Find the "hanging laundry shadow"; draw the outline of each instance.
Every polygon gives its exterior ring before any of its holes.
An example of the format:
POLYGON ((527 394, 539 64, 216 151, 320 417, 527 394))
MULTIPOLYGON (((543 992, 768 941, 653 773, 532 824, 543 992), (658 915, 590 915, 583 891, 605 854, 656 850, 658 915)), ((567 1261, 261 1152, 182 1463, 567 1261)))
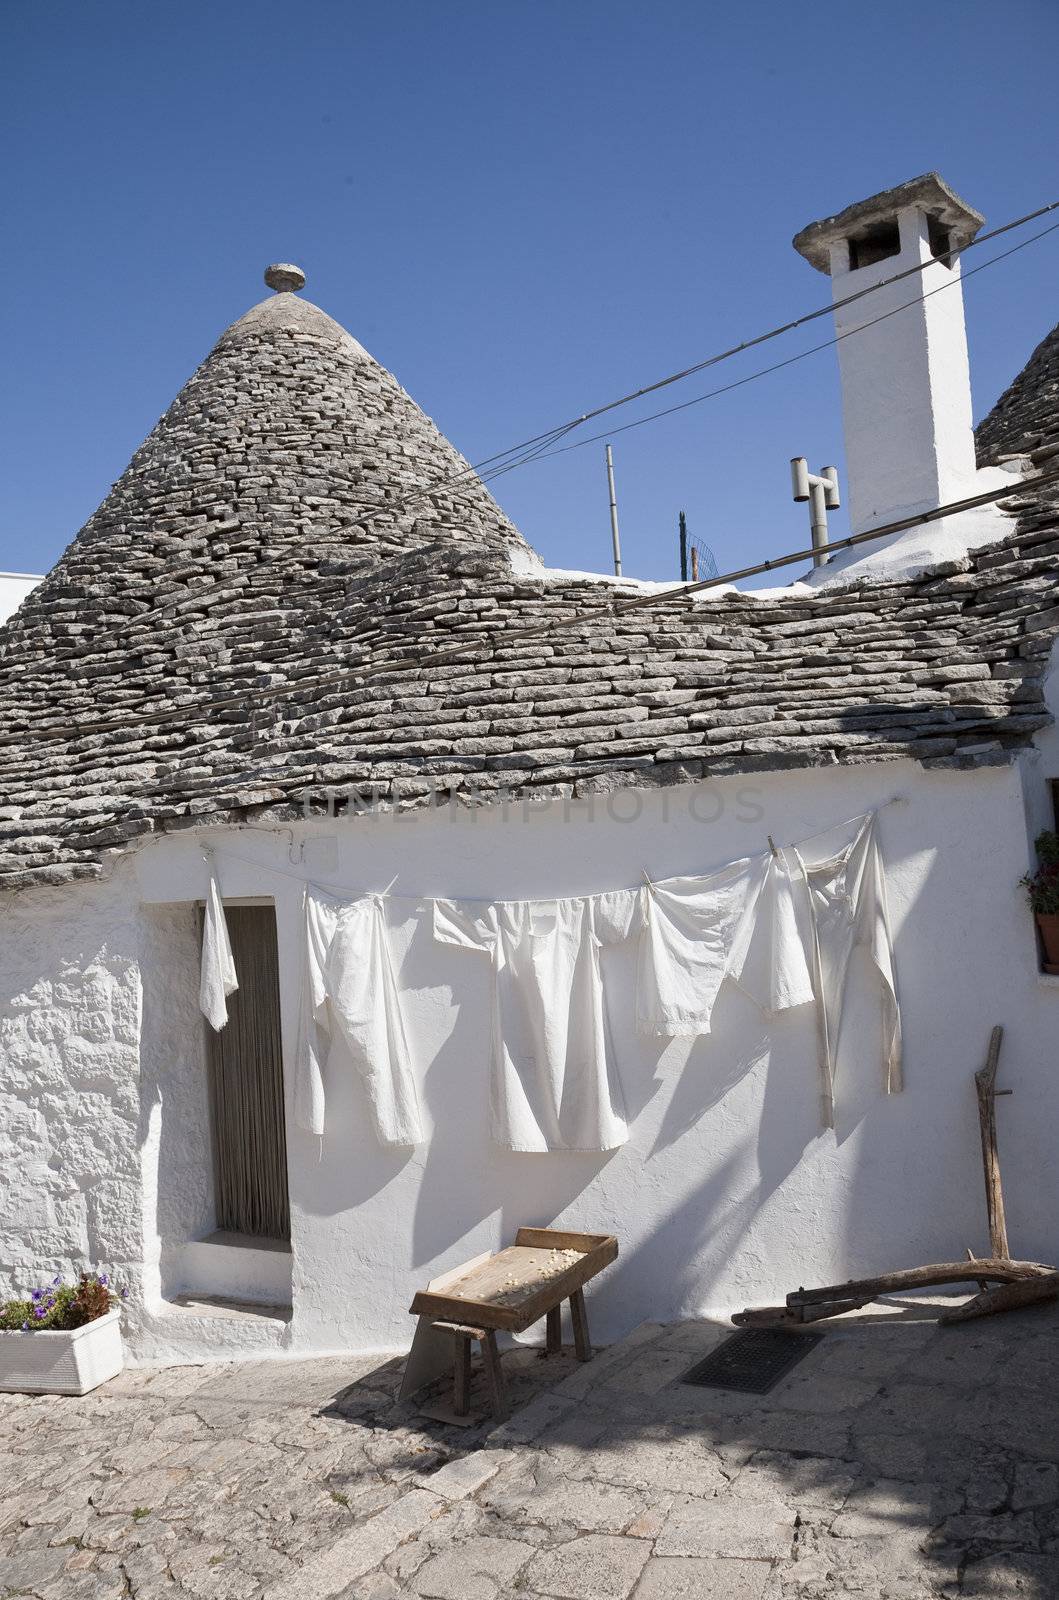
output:
POLYGON ((783 1030, 790 1027, 792 1017, 810 1014, 808 1006, 778 1018, 769 1018, 730 980, 724 981, 711 1020, 711 1033, 694 1038, 666 1041, 671 1062, 683 1049, 684 1059, 650 1155, 666 1149, 719 1104, 742 1079, 770 1057, 783 1030))
POLYGON ((323 1072, 327 1108, 325 1133, 320 1137, 288 1124, 288 1169, 291 1200, 300 1210, 315 1216, 332 1216, 368 1202, 395 1179, 422 1147, 382 1144, 376 1134, 367 1088, 340 1038, 335 1039, 323 1072))
MULTIPOLYGON (((821 1133, 815 1058, 805 1039, 764 1040, 762 1055, 751 1061, 751 1044, 763 1042, 758 1034, 733 1064, 729 1075, 717 1081, 712 1099, 690 1091, 677 1104, 668 1130, 663 1126, 647 1163, 679 1160, 681 1152, 665 1153, 751 1071, 761 1078, 757 1112, 744 1137, 732 1140, 730 1122, 721 1159, 715 1161, 705 1142, 688 1143, 709 1164, 701 1182, 658 1216, 649 1231, 624 1242, 620 1258, 601 1280, 597 1293, 600 1325, 624 1327, 657 1317, 659 1305, 669 1306, 671 1315, 695 1315, 707 1307, 732 1300, 732 1284, 725 1279, 748 1246, 754 1248, 753 1228, 769 1215, 769 1204, 821 1133)), ((692 1049, 683 1075, 699 1067, 692 1049)))
POLYGON ((509 1242, 517 1226, 549 1223, 591 1183, 617 1151, 516 1152, 500 1147, 492 1138, 490 1106, 492 1036, 489 997, 489 960, 438 947, 425 918, 412 932, 400 969, 400 988, 428 990, 433 1003, 450 1011, 452 1029, 426 1069, 421 1090, 424 1110, 432 1129, 428 1143, 416 1153, 422 1164, 413 1219, 412 1264, 418 1270, 451 1258, 460 1246, 456 1259, 509 1242), (448 979, 439 985, 439 972, 448 979))
POLYGON ((433 1134, 421 1153, 422 1165, 415 1203, 412 1264, 418 1268, 438 1260, 459 1241, 466 1240, 487 1222, 490 1237, 473 1239, 475 1249, 492 1248, 508 1242, 519 1225, 547 1225, 583 1192, 618 1152, 514 1152, 497 1146, 491 1136, 488 1102, 484 1086, 489 1063, 478 1036, 467 1042, 458 1027, 426 1072, 423 1104, 433 1124, 433 1134), (455 1104, 449 1088, 455 1075, 465 1082, 468 1054, 482 1073, 483 1092, 473 1104, 455 1104))

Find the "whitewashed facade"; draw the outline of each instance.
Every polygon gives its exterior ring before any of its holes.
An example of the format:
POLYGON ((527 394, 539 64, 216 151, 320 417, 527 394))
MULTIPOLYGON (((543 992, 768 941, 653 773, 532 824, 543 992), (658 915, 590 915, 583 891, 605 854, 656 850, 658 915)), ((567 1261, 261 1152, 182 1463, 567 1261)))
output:
MULTIPOLYGON (((616 1233, 622 1255, 593 1291, 594 1330, 611 1339, 646 1317, 664 1319, 773 1301, 791 1287, 956 1256, 986 1244, 973 1083, 992 1024, 1005 1025, 1000 1133, 1010 1233, 1020 1256, 1051 1257, 1059 1184, 1052 1148, 1059 1115, 1059 979, 1040 973, 1034 928, 1019 885, 1036 831, 1053 823, 1050 781, 1059 776, 1059 668, 1043 618, 1059 601, 1048 574, 1047 509, 1034 502, 1018 575, 1001 591, 989 561, 923 576, 898 607, 960 612, 962 633, 936 656, 962 665, 924 681, 919 717, 943 717, 916 760, 910 743, 795 727, 795 711, 770 709, 772 747, 724 738, 726 699, 710 744, 695 721, 699 690, 660 689, 661 710, 697 747, 635 698, 649 672, 631 673, 627 705, 667 758, 666 779, 601 755, 589 782, 517 775, 510 804, 486 785, 483 804, 431 804, 425 791, 395 789, 367 814, 304 814, 281 784, 293 731, 269 731, 266 779, 227 769, 229 802, 213 804, 207 744, 169 762, 166 794, 203 794, 202 809, 144 828, 160 782, 146 755, 134 806, 88 835, 59 830, 36 880, 23 873, 4 898, 5 936, 0 965, 0 1293, 91 1262, 127 1284, 129 1349, 140 1360, 390 1349, 407 1344, 413 1291, 459 1261, 508 1240, 520 1223, 616 1233), (486 964, 435 944, 425 902, 432 895, 509 899, 572 895, 708 869, 764 848, 769 833, 783 846, 879 807, 905 1037, 905 1092, 885 1097, 878 1060, 878 996, 867 968, 854 971, 839 1058, 836 1128, 821 1128, 816 1022, 811 1006, 769 1020, 730 982, 722 989, 709 1038, 668 1041, 638 1037, 633 1017, 634 955, 628 946, 604 952, 605 977, 630 1128, 630 1143, 608 1154, 513 1154, 491 1144, 488 1127, 489 1026, 486 964), (203 845, 209 843, 225 900, 276 907, 291 1237, 286 1250, 251 1240, 206 1243, 217 1226, 204 1023, 198 1009, 199 907, 209 883, 203 845), (383 890, 396 875, 389 911, 406 1019, 429 1138, 414 1150, 390 1151, 375 1141, 355 1075, 334 1075, 322 1141, 298 1128, 293 1113, 304 882, 383 890), (94 850, 98 875, 56 883, 56 860, 85 864, 94 850), (990 655, 991 617, 1015 615, 1020 631, 990 655), (188 1303, 209 1296, 252 1303, 251 1310, 188 1303)), ((739 626, 753 655, 753 628, 793 592, 779 591, 749 616, 726 594, 697 602, 678 638, 739 626)), ((52 822, 48 801, 10 803, 0 817, 15 866, 52 822)), ((799 590, 811 626, 861 627, 840 589, 799 590)), ((1013 456, 1016 478, 1048 460, 1039 430, 1023 445, 994 441, 988 471, 1013 456)), ((360 789, 365 768, 297 777, 309 795, 360 789)), ((291 348, 313 338, 311 309, 291 296, 291 348)), ((889 662, 898 624, 882 620, 874 647, 889 662)), ((865 689, 872 716, 888 715, 893 689, 865 689)), ((767 636, 776 651, 801 637, 797 620, 767 636)), ((504 560, 526 563, 524 548, 501 526, 504 560)), ((544 659, 552 681, 565 671, 562 645, 544 659)), ((239 557, 221 553, 222 575, 239 574, 239 557)), ((428 709, 420 724, 429 762, 432 733, 428 709)), ((717 656, 741 666, 731 639, 717 656)), ((874 616, 875 590, 855 594, 874 616)))

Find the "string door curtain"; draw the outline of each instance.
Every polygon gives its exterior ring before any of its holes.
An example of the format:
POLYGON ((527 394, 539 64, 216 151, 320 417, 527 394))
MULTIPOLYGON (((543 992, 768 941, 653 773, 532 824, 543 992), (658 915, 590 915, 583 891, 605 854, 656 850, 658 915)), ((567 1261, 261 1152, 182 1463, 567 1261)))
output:
MULTIPOLYGON (((222 1230, 283 1241, 291 1237, 284 1116, 278 961, 275 916, 272 906, 230 906, 220 913, 220 925, 228 927, 224 938, 240 982, 228 995, 226 1026, 207 1030, 207 1045, 217 1227, 222 1230)), ((204 947, 209 908, 204 919, 204 947)))
POLYGON ((811 961, 819 1030, 825 1126, 834 1127, 835 1065, 851 956, 857 946, 865 947, 877 972, 882 992, 882 1058, 885 1092, 896 1093, 903 1087, 901 1022, 886 887, 875 812, 870 814, 792 850, 808 895, 811 961), (848 833, 845 842, 827 852, 824 846, 844 829, 848 833))
POLYGON ((306 890, 303 907, 304 932, 299 1051, 296 1069, 295 1116, 302 1128, 321 1136, 325 1125, 325 1076, 341 1045, 363 1081, 376 1135, 383 1144, 405 1146, 421 1142, 425 1137, 391 951, 383 897, 375 893, 344 901, 316 890, 306 890))

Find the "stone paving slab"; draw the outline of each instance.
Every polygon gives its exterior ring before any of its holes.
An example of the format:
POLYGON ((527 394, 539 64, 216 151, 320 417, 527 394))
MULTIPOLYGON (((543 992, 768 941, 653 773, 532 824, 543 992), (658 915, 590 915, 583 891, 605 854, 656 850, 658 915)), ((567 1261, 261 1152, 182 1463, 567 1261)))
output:
POLYGON ((466 1430, 430 1421, 398 1397, 402 1361, 350 1357, 130 1371, 84 1399, 0 1395, 0 1600, 547 1600, 943 1600, 1059 1597, 1059 1308, 1035 1308, 983 1325, 941 1329, 926 1305, 842 1320, 768 1396, 682 1386, 681 1374, 731 1330, 715 1321, 643 1326, 586 1365, 519 1347, 505 1354, 514 1414, 494 1427, 477 1383, 471 1398, 483 1414, 466 1430))

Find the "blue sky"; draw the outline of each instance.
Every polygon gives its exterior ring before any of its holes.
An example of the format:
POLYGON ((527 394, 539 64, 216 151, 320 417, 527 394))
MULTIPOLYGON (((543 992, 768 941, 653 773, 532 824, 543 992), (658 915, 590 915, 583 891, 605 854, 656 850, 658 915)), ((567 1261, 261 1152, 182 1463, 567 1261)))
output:
MULTIPOLYGON (((264 295, 261 270, 272 259, 298 260, 308 273, 307 295, 354 332, 473 461, 828 299, 829 284, 790 249, 791 235, 809 220, 933 167, 995 225, 1058 196, 1055 69, 1059 16, 1054 0, 787 4, 752 0, 735 8, 685 0, 406 0, 123 4, 59 4, 5 8, 3 211, 7 224, 0 526, 0 570, 43 570, 57 558, 224 327, 264 295)), ((660 579, 676 575, 678 509, 724 570, 807 543, 806 511, 789 500, 788 457, 843 464, 836 359, 828 350, 733 393, 613 439, 626 572, 660 579)), ((968 282, 966 296, 976 417, 984 412, 1059 316, 1059 233, 968 282)), ((608 570, 609 532, 602 443, 506 475, 494 492, 550 564, 608 570)), ((678 401, 820 341, 820 323, 666 393, 678 401)))

